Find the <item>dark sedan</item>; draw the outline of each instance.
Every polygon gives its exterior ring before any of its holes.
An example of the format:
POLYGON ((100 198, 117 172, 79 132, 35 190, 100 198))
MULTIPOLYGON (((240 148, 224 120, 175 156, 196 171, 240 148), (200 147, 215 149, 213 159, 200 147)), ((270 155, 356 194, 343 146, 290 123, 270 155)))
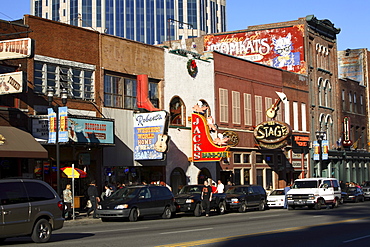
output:
POLYGON ((349 187, 345 189, 346 194, 344 196, 344 201, 347 202, 364 202, 365 200, 364 192, 363 192, 361 188, 355 187, 349 187))

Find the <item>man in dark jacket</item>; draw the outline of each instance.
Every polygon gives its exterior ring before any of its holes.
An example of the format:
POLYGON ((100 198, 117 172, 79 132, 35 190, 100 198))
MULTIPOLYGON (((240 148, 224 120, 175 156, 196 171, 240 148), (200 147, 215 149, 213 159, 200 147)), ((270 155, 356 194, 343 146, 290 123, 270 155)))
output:
POLYGON ((90 185, 87 192, 88 192, 88 195, 91 202, 92 206, 87 212, 87 216, 89 217, 91 212, 93 211, 93 218, 98 218, 96 215, 96 211, 97 205, 100 201, 100 200, 95 180, 94 180, 92 181, 91 181, 90 185))
POLYGON ((212 199, 212 189, 209 185, 207 181, 204 181, 204 186, 202 190, 201 196, 202 204, 203 208, 205 209, 206 217, 208 217, 210 212, 210 203, 212 199))

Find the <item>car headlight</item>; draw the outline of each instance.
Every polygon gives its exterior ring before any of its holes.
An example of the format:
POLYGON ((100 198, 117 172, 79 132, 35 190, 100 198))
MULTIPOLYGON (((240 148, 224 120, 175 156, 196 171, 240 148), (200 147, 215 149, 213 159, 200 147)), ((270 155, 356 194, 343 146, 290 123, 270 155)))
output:
POLYGON ((233 203, 238 203, 240 201, 236 198, 232 198, 231 201, 233 203))
POLYGON ((354 198, 356 196, 349 196, 349 198, 354 198))
POLYGON ((314 200, 315 198, 314 194, 309 194, 308 197, 309 200, 314 200))
POLYGON ((287 199, 292 199, 292 195, 287 195, 287 199))
POLYGON ((192 199, 186 199, 185 203, 194 203, 194 200, 192 199))
POLYGON ((115 206, 114 210, 115 209, 127 209, 128 208, 128 204, 123 204, 115 206))

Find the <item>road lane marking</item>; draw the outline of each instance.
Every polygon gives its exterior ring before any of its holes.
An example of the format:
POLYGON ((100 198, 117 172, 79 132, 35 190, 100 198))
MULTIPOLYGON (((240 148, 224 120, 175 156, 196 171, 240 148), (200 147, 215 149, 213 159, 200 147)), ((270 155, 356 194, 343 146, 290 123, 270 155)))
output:
POLYGON ((353 239, 345 241, 343 241, 343 243, 347 243, 359 240, 366 238, 369 238, 370 236, 370 235, 366 235, 368 236, 365 236, 353 239))
POLYGON ((272 215, 262 216, 250 217, 247 219, 255 219, 266 218, 275 217, 282 216, 280 214, 278 215, 272 215))
POLYGON ((208 244, 217 243, 234 240, 240 238, 252 236, 257 236, 265 234, 270 234, 288 232, 293 231, 302 230, 314 227, 330 225, 338 224, 356 221, 360 220, 369 219, 370 217, 365 217, 361 218, 351 219, 345 220, 325 223, 307 226, 303 226, 288 228, 281 229, 249 234, 233 236, 217 238, 201 240, 171 244, 161 245, 156 247, 183 247, 196 246, 208 244))
POLYGON ((100 231, 96 231, 80 232, 83 233, 103 233, 110 232, 123 231, 138 230, 145 229, 149 227, 139 227, 141 228, 137 228, 121 229, 105 230, 100 231))
POLYGON ((207 230, 211 230, 214 228, 200 228, 202 229, 198 229, 184 230, 180 231, 168 232, 164 232, 159 234, 167 234, 182 233, 188 232, 201 231, 207 230))

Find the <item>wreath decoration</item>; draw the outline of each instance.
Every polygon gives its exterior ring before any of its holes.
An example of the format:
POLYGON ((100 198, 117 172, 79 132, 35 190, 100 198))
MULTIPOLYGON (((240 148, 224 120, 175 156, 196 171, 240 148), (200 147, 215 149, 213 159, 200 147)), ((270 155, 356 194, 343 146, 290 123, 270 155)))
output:
POLYGON ((195 60, 193 59, 189 59, 187 63, 187 68, 188 72, 191 77, 195 78, 198 72, 198 68, 195 60))

